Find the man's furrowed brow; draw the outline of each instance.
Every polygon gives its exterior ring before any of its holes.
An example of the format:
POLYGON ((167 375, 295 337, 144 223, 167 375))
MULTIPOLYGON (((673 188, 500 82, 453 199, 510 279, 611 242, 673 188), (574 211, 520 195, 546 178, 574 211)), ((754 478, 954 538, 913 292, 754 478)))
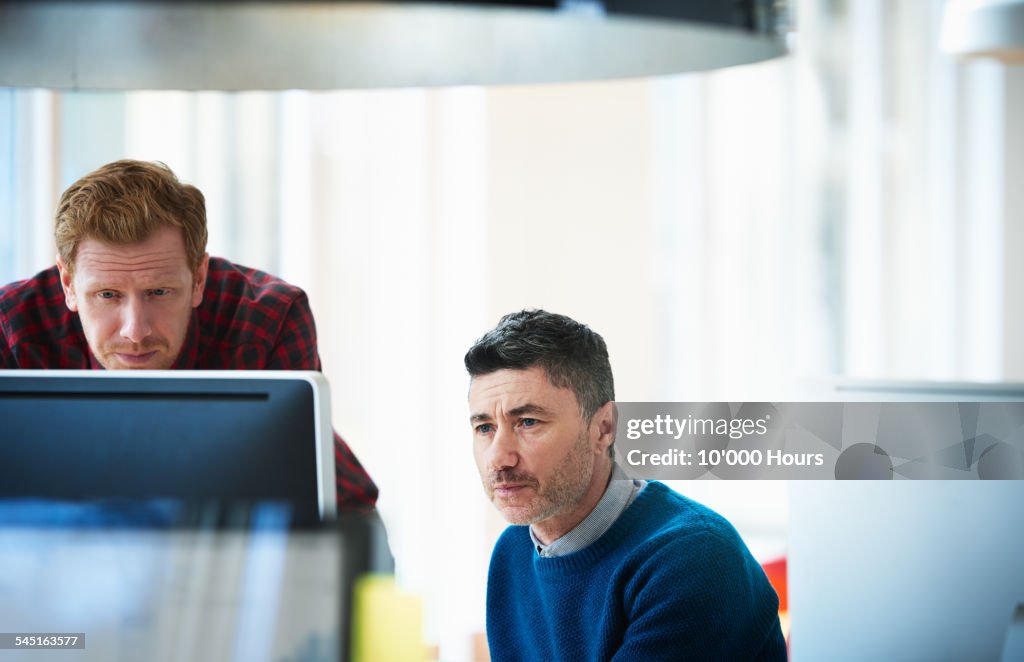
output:
POLYGON ((531 403, 526 403, 526 404, 513 408, 507 411, 509 416, 517 417, 527 415, 531 415, 547 416, 551 414, 551 411, 539 405, 531 403))
MULTIPOLYGON (((551 416, 551 411, 540 405, 531 403, 527 403, 508 410, 505 415, 512 417, 517 417, 533 415, 540 416, 551 416)), ((494 419, 489 413, 475 413, 470 416, 471 423, 489 422, 494 419)))

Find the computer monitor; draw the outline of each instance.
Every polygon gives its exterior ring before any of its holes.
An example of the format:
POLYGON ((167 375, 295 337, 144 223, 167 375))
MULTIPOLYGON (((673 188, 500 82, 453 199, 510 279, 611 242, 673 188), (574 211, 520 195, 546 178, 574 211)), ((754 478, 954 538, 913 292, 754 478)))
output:
MULTIPOLYGON (((788 586, 791 659, 795 662, 822 660, 998 660, 1021 659, 1020 643, 1013 643, 1024 609, 1024 528, 1021 511, 1024 500, 1024 480, 905 480, 897 475, 894 480, 796 481, 789 482, 788 586)), ((817 392, 820 400, 888 402, 991 402, 1024 400, 1024 385, 843 381, 817 392)), ((974 448, 975 459, 984 451, 979 441, 974 448)), ((983 434, 980 429, 962 434, 983 434)))
POLYGON ((358 580, 368 572, 380 571, 381 554, 386 554, 382 525, 376 515, 345 514, 332 521, 295 523, 288 508, 279 502, 242 504, 187 504, 170 500, 142 501, 64 502, 0 499, 0 622, 2 626, 0 659, 51 660, 167 660, 273 662, 284 660, 336 662, 351 659, 353 616, 360 610, 358 580))
POLYGON ((281 371, 20 371, 0 371, 0 498, 36 498, 68 500, 173 498, 188 501, 278 501, 290 504, 295 518, 331 518, 336 512, 333 442, 327 381, 319 372, 281 371))

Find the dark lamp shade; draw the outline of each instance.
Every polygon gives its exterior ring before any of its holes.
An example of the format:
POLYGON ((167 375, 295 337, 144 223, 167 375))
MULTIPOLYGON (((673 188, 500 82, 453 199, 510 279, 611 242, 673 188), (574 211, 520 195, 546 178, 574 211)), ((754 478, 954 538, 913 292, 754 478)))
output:
POLYGON ((724 0, 612 2, 577 1, 556 3, 372 2, 9 2, 0 4, 0 86, 92 90, 164 89, 197 90, 234 90, 335 89, 544 83, 626 78, 687 72, 751 63, 783 54, 781 2, 724 0))

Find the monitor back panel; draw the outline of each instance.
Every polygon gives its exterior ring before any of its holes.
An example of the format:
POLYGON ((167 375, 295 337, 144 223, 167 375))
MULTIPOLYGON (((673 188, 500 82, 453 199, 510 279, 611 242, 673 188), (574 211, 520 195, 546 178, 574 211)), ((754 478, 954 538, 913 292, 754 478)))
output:
MULTIPOLYGON (((790 652, 793 662, 821 660, 1000 660, 1002 656, 1015 614, 1024 604, 1024 528, 1021 510, 1024 503, 1024 480, 853 480, 849 481, 790 481, 788 588, 791 624, 790 652)), ((984 384, 842 381, 830 392, 817 393, 824 400, 888 402, 975 402, 1024 400, 1023 384, 984 384)))

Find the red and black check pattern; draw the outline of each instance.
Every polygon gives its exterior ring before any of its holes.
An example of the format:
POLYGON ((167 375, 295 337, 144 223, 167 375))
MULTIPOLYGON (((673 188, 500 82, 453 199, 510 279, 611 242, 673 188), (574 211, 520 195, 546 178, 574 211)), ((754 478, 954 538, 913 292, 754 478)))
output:
MULTIPOLYGON (((315 325, 306 295, 302 290, 266 273, 219 258, 210 258, 207 282, 202 303, 194 312, 183 348, 173 368, 200 370, 321 370, 317 349, 315 325)), ((27 279, 0 288, 0 369, 103 369, 89 350, 78 315, 66 307, 58 271, 55 266, 27 279)), ((373 509, 379 490, 345 442, 335 432, 336 485, 339 511, 373 509)))

